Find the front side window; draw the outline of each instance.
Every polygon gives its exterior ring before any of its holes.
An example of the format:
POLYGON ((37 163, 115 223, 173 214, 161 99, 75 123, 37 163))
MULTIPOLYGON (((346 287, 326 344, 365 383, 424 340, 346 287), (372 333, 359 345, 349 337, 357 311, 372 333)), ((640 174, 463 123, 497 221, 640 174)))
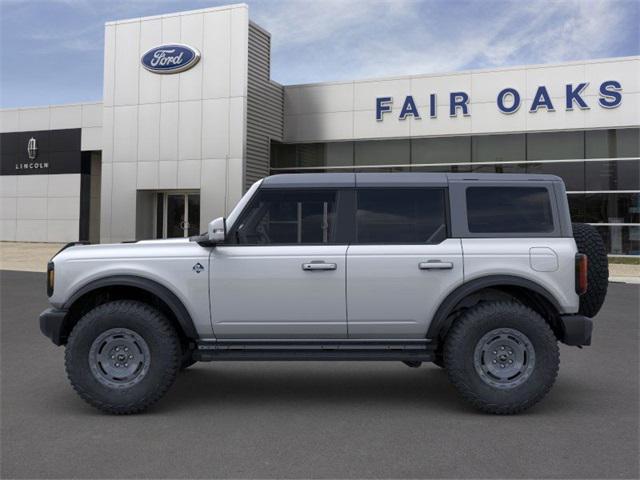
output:
POLYGON ((335 243, 336 190, 261 190, 243 213, 231 235, 232 241, 237 244, 254 245, 302 244, 326 244, 335 243))
POLYGON ((554 225, 548 189, 541 187, 469 187, 466 191, 467 211, 469 232, 474 233, 551 233, 554 229, 554 225))
POLYGON ((368 188, 357 191, 356 236, 358 243, 402 244, 430 244, 439 243, 446 238, 447 230, 446 225, 445 190, 441 188, 419 188, 413 189, 391 188, 368 188))

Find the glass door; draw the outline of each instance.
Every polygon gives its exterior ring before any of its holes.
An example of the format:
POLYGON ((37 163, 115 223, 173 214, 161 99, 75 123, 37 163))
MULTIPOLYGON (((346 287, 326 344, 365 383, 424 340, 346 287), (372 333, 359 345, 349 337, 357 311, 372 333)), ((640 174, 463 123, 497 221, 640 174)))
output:
POLYGON ((187 223, 185 195, 183 194, 166 194, 166 221, 165 238, 169 238, 186 237, 185 230, 185 224, 187 223))
POLYGON ((200 233, 199 223, 200 215, 200 197, 198 193, 184 192, 165 192, 157 194, 156 223, 156 234, 157 238, 176 238, 194 236, 200 233))

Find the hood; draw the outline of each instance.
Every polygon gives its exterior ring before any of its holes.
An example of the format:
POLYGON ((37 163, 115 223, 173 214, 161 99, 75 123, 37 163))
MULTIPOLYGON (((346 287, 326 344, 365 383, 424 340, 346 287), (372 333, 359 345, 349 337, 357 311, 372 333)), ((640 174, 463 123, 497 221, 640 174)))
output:
POLYGON ((107 244, 81 244, 77 243, 66 246, 51 259, 57 262, 69 260, 81 260, 119 258, 142 258, 191 256, 204 248, 192 241, 187 238, 176 238, 174 239, 146 240, 107 244))

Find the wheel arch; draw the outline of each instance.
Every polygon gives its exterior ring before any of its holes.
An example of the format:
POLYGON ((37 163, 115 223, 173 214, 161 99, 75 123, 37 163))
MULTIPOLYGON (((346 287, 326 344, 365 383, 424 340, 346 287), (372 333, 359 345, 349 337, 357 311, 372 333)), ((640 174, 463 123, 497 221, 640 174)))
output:
POLYGON ((544 287, 528 279, 510 275, 493 275, 475 279, 458 286, 440 304, 429 326, 426 337, 430 339, 440 339, 444 337, 455 319, 457 313, 464 304, 464 300, 484 292, 495 291, 510 296, 540 313, 550 325, 556 335, 562 334, 562 328, 559 322, 560 306, 554 296, 544 287))
POLYGON ((63 308, 68 311, 65 321, 63 337, 65 341, 72 328, 86 311, 106 301, 117 299, 125 299, 138 300, 153 304, 163 312, 175 326, 184 341, 195 340, 198 336, 191 316, 184 304, 170 289, 156 281, 144 277, 133 275, 115 275, 94 280, 82 286, 75 291, 64 304, 63 308))

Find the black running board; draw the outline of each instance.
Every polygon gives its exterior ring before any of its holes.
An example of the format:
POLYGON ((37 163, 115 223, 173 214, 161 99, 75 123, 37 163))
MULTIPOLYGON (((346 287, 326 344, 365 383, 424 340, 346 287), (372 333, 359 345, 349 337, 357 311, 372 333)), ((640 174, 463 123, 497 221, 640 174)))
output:
POLYGON ((435 348, 426 340, 273 340, 267 341, 261 340, 227 340, 221 341, 199 342, 193 357, 199 361, 340 361, 409 361, 426 362, 433 361, 435 348))

